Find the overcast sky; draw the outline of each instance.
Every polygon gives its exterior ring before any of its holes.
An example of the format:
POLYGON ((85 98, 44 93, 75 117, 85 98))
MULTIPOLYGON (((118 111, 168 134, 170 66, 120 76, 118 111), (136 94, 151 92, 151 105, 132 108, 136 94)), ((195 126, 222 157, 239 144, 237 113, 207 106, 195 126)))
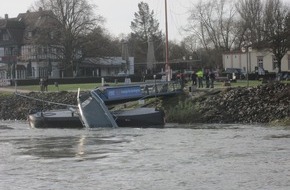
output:
MULTIPOLYGON (((138 11, 138 4, 141 0, 91 0, 89 1, 98 6, 96 13, 102 15, 106 20, 105 27, 109 30, 111 34, 117 36, 122 33, 127 34, 131 32, 130 25, 131 22, 134 18, 134 13, 138 11)), ((168 24, 169 40, 174 40, 175 39, 179 41, 184 37, 181 27, 185 25, 188 17, 188 13, 189 7, 191 7, 193 3, 197 2, 197 0, 167 0, 168 18, 168 24)), ((20 13, 25 13, 36 0, 8 0, 1 3, 0 10, 0 17, 3 18, 5 14, 8 14, 10 18, 15 17, 20 13)), ((159 21, 160 25, 160 29, 165 33, 165 13, 164 9, 165 5, 165 0, 144 0, 142 1, 149 4, 150 10, 154 10, 156 17, 159 21)))

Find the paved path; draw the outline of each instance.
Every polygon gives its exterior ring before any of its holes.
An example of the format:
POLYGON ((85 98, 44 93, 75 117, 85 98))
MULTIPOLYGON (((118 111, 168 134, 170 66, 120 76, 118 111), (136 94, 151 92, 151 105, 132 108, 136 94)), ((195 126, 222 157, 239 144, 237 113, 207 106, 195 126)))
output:
POLYGON ((28 93, 31 91, 28 90, 16 89, 12 87, 0 87, 0 92, 10 92, 12 93, 17 92, 24 93, 28 93))

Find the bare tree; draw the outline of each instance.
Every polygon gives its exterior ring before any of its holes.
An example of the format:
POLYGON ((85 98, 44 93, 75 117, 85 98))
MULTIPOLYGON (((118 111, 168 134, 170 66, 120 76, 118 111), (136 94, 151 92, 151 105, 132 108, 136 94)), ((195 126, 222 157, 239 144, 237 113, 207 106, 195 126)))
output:
POLYGON ((264 20, 264 39, 265 37, 264 43, 265 47, 270 49, 270 50, 274 55, 277 60, 277 66, 280 73, 281 71, 281 61, 284 56, 290 48, 289 37, 289 17, 290 13, 289 11, 290 9, 280 0, 267 0, 266 5, 265 3, 264 20))
POLYGON ((189 23, 187 30, 189 32, 193 35, 197 36, 202 43, 205 48, 214 48, 218 49, 229 50, 232 48, 237 37, 235 29, 235 21, 236 11, 232 1, 226 0, 211 0, 206 2, 201 0, 197 5, 195 5, 191 11, 191 15, 188 19, 189 23))
POLYGON ((44 42, 59 49, 62 60, 62 65, 64 70, 68 71, 69 75, 71 75, 74 68, 74 63, 79 55, 78 51, 80 50, 81 44, 80 36, 84 36, 99 24, 103 21, 102 17, 94 15, 94 11, 95 5, 89 4, 87 0, 39 0, 36 4, 37 7, 41 7, 45 10, 49 10, 52 14, 47 14, 46 16, 53 20, 52 24, 43 32, 43 36, 38 39, 47 39, 42 37, 50 35, 48 41, 44 42))
MULTIPOLYGON (((217 52, 217 56, 221 54, 225 50, 229 51, 233 48, 238 37, 237 29, 236 24, 236 10, 234 5, 232 1, 228 0, 211 0, 207 1, 201 1, 193 7, 190 11, 191 15, 188 19, 189 23, 186 30, 191 36, 195 36, 199 41, 203 48, 212 54, 212 48, 217 52)), ((217 57, 212 59, 215 64, 221 66, 223 61, 217 57)))
POLYGON ((238 26, 239 30, 239 36, 238 45, 239 49, 244 43, 244 45, 249 44, 253 44, 254 46, 258 46, 261 42, 263 39, 262 30, 263 32, 263 14, 264 6, 263 8, 262 0, 240 0, 236 5, 237 10, 240 16, 241 17, 238 26))

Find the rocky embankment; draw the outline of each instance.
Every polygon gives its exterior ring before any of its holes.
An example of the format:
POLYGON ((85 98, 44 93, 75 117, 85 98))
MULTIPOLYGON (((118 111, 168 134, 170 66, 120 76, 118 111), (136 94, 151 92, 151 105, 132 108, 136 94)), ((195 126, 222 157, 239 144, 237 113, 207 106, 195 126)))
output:
POLYGON ((77 105, 77 99, 76 101, 77 93, 75 92, 46 92, 42 93, 38 92, 31 92, 29 93, 24 93, 20 95, 12 94, 13 95, 2 94, 0 97, 0 119, 5 120, 26 120, 28 115, 31 110, 36 109, 42 109, 46 110, 55 109, 63 109, 68 107, 64 105, 60 105, 49 103, 52 102, 70 105, 77 105))
POLYGON ((248 88, 244 87, 231 88, 227 88, 223 90, 217 90, 209 91, 205 94, 193 99, 196 111, 196 121, 194 118, 192 122, 215 123, 268 123, 276 121, 282 121, 284 120, 289 121, 290 115, 290 84, 276 83, 270 83, 265 85, 261 85, 257 87, 252 87, 248 88))
MULTIPOLYGON (((161 107, 164 107, 168 122, 189 123, 269 123, 277 120, 281 121, 285 119, 289 121, 290 115, 290 84, 276 83, 272 83, 255 87, 248 88, 242 87, 219 89, 198 90, 192 94, 194 96, 187 96, 170 101, 163 101, 161 107), (177 105, 176 101, 180 101, 177 105), (171 111, 173 110, 178 110, 175 112, 171 111), (182 107, 179 105, 185 105, 182 107)), ((49 92, 45 93, 33 92, 23 94, 31 98, 23 97, 15 94, 9 95, 0 93, 0 119, 7 120, 25 120, 30 110, 38 108, 41 108, 46 110, 53 109, 65 108, 66 106, 51 104, 47 102, 55 102, 63 104, 73 105, 77 104, 76 100, 77 92, 49 92), (45 100, 46 102, 38 101, 40 100, 45 100)))

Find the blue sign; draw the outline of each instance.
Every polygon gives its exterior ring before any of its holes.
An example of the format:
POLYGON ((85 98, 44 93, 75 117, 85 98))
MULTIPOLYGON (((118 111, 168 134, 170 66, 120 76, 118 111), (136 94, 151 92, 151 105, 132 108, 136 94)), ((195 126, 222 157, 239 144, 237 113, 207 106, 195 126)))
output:
POLYGON ((139 86, 120 86, 118 87, 113 87, 107 88, 105 89, 105 93, 109 100, 116 99, 127 99, 132 98, 141 97, 142 95, 141 87, 139 86))

